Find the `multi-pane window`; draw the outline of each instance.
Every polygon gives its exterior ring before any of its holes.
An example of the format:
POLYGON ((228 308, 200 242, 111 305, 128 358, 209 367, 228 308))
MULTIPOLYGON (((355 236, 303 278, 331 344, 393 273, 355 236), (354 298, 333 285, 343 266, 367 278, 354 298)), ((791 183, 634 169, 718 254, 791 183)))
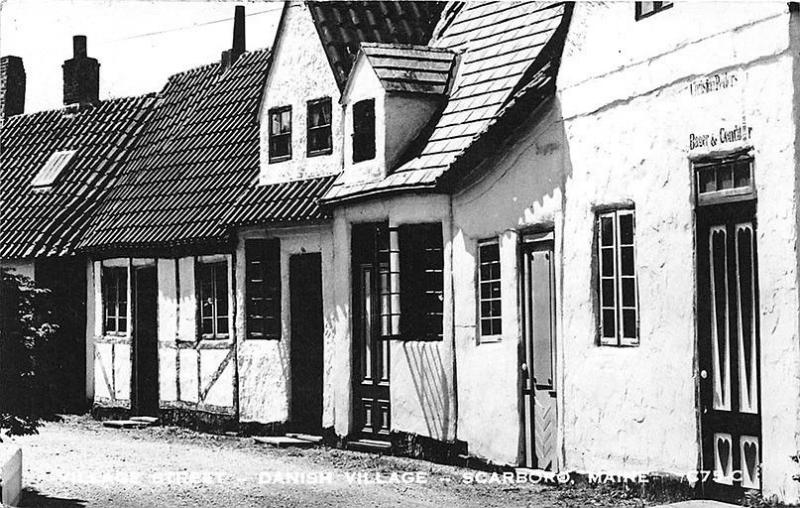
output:
POLYGON ((245 259, 246 325, 248 338, 258 338, 279 339, 281 335, 281 289, 280 266, 280 243, 278 239, 251 239, 245 241, 245 259))
POLYGON ((753 159, 747 155, 734 157, 704 162, 699 162, 694 165, 697 181, 697 196, 699 204, 708 204, 718 201, 727 201, 741 199, 750 199, 754 197, 755 189, 753 181, 753 159))
POLYGON ((277 162, 291 158, 292 111, 289 105, 284 107, 269 109, 269 162, 277 162))
POLYGON ((399 271, 400 331, 404 339, 421 340, 441 340, 443 335, 443 300, 444 292, 442 227, 440 223, 404 225, 398 228, 399 252, 399 271))
POLYGON ((353 161, 355 163, 372 159, 376 156, 375 139, 375 99, 361 100, 353 105, 353 133, 352 137, 353 161))
POLYGON ((202 339, 214 339, 227 338, 229 334, 228 291, 228 277, 227 262, 202 263, 198 264, 197 273, 199 290, 200 328, 202 339))
POLYGON ((478 280, 479 302, 479 316, 480 336, 482 341, 490 341, 499 339, 502 333, 501 298, 501 287, 500 264, 499 245, 497 241, 480 243, 478 255, 479 261, 478 280))
POLYGON ((635 19, 638 20, 650 16, 673 6, 673 1, 637 1, 635 4, 635 19))
POLYGON ((307 133, 307 152, 309 156, 328 154, 332 153, 331 112, 331 98, 324 98, 308 102, 307 133))
POLYGON ((610 211, 599 214, 597 219, 598 277, 600 343, 606 345, 635 345, 639 343, 638 320, 638 301, 634 243, 635 225, 635 215, 632 209, 610 211))
POLYGON ((128 307, 127 302, 128 296, 128 271, 126 267, 104 267, 102 273, 102 284, 104 311, 104 332, 110 334, 123 334, 127 332, 127 315, 128 307))

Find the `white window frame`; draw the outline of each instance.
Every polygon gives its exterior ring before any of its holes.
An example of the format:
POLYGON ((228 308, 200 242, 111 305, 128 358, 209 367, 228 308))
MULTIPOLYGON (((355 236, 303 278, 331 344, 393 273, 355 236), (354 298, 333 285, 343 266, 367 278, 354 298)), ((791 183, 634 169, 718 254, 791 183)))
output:
POLYGON ((621 208, 597 213, 595 226, 596 232, 596 239, 597 273, 595 279, 598 303, 597 326, 600 345, 609 346, 638 346, 640 342, 640 317, 637 266, 636 261, 636 232, 635 209, 631 208, 621 208), (621 245, 620 220, 621 216, 632 216, 632 243, 621 245), (632 247, 633 255, 633 275, 622 275, 621 251, 623 247, 632 247), (635 337, 627 337, 623 335, 623 310, 633 310, 635 314, 635 337), (634 293, 634 307, 623 305, 622 279, 633 279, 634 293), (602 220, 610 217, 613 227, 613 244, 609 246, 602 243, 602 220), (603 248, 612 248, 614 273, 609 276, 603 274, 603 248), (604 311, 614 310, 614 336, 605 337, 603 325, 604 321, 603 317, 604 311), (612 280, 614 285, 614 300, 613 305, 605 305, 603 298, 603 280, 612 280))
POLYGON ((499 342, 502 338, 503 318, 503 314, 502 303, 503 299, 502 276, 502 253, 500 247, 499 239, 494 238, 479 241, 477 245, 477 272, 476 277, 477 285, 476 289, 477 311, 477 336, 479 344, 499 342), (498 256, 497 263, 500 270, 499 278, 493 279, 483 280, 481 274, 482 259, 481 252, 484 247, 492 246, 493 245, 497 246, 498 252, 498 256), (482 324, 485 319, 499 319, 501 328, 500 333, 488 335, 484 335, 482 324), (496 283, 500 285, 500 294, 498 298, 483 298, 481 290, 484 283, 496 283), (500 301, 500 316, 483 316, 482 307, 483 302, 500 301))

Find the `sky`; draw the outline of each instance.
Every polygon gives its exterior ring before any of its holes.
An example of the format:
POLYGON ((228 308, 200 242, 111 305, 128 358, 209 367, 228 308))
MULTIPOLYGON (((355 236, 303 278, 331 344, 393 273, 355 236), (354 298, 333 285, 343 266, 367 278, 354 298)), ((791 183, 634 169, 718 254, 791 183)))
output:
POLYGON ((100 61, 100 98, 126 97, 160 90, 171 74, 219 60, 221 52, 231 46, 232 38, 234 5, 245 5, 247 50, 271 47, 282 7, 279 1, 115 0, 0 0, 0 55, 16 55, 23 59, 27 77, 26 113, 62 107, 62 62, 72 56, 72 35, 87 35, 88 55, 100 61))

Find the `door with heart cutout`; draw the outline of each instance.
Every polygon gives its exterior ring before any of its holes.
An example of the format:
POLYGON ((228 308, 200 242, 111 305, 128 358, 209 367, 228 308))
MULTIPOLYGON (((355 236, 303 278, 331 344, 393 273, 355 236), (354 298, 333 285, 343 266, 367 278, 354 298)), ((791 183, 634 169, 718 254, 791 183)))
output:
POLYGON ((755 209, 755 200, 697 207, 697 231, 698 351, 703 474, 699 476, 702 496, 726 500, 739 500, 747 489, 760 489, 761 436, 759 354, 759 319, 755 209))

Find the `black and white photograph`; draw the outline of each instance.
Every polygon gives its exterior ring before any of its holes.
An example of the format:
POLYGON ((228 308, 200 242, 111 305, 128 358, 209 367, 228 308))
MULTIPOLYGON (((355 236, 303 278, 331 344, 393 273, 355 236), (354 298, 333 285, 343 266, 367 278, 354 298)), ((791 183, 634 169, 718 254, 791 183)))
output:
POLYGON ((560 1, 0 0, 0 507, 302 507, 771 508, 800 506, 800 1, 560 1))

